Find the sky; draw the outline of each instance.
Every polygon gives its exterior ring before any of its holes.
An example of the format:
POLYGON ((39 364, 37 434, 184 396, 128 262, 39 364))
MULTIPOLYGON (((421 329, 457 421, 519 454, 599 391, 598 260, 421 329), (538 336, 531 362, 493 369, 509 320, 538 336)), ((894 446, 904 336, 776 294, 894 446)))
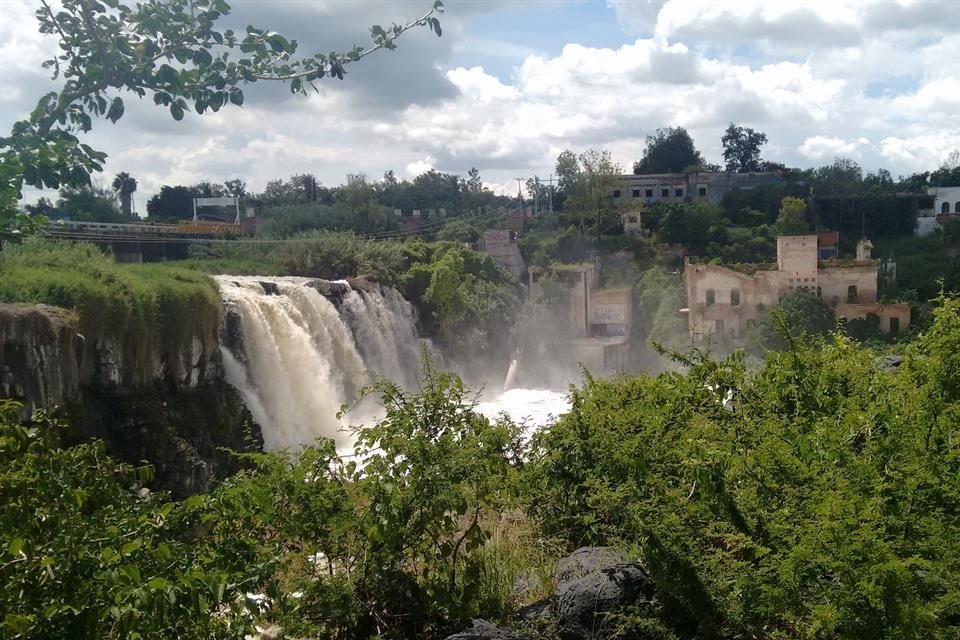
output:
MULTIPOLYGON (((708 161, 721 163, 721 133, 731 121, 767 133, 763 158, 799 167, 827 165, 836 157, 852 158, 869 171, 886 167, 894 176, 937 168, 960 143, 960 0, 447 0, 441 39, 424 28, 404 35, 395 51, 379 52, 350 67, 344 80, 326 80, 311 97, 292 96, 280 83, 260 83, 247 88, 245 106, 174 121, 167 111, 127 93, 125 116, 115 125, 103 119, 83 141, 109 154, 101 182, 106 185, 120 170, 132 174, 141 185, 134 198, 138 209, 163 185, 242 178, 253 192, 262 190, 268 180, 312 172, 327 186, 342 184, 350 173, 379 179, 387 169, 409 179, 428 169, 461 174, 476 166, 487 186, 501 193, 516 193, 516 178, 548 177, 561 150, 608 149, 626 172, 642 155, 646 137, 665 125, 686 127, 708 161)), ((340 50, 368 42, 370 25, 405 21, 427 11, 433 0, 231 0, 233 11, 224 24, 261 26, 300 40, 300 52, 340 50)), ((33 13, 38 0, 0 0, 0 129, 26 117, 43 93, 57 88, 40 64, 57 50, 56 38, 38 33, 33 13)), ((41 194, 26 192, 27 202, 41 194)))

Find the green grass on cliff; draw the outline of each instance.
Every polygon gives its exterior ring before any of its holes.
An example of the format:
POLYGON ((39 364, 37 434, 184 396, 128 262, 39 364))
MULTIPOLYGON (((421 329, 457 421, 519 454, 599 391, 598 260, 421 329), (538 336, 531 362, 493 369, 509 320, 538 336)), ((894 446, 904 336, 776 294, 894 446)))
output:
POLYGON ((43 303, 76 311, 80 319, 80 332, 89 337, 111 337, 128 341, 136 352, 156 344, 161 348, 181 344, 192 336, 214 336, 220 318, 220 305, 215 283, 205 274, 186 268, 161 264, 119 264, 92 245, 35 240, 16 246, 6 245, 0 253, 0 302, 21 303, 43 303))

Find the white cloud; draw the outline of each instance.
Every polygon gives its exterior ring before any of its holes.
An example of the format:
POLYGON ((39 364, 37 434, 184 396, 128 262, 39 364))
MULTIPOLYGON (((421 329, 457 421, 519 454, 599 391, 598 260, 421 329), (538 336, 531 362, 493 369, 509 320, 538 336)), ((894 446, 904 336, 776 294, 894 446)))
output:
POLYGON ((426 156, 425 158, 408 163, 405 168, 406 173, 409 178, 412 178, 429 171, 435 167, 436 159, 431 156, 426 156))
MULTIPOLYGON (((311 171, 327 184, 340 183, 348 173, 378 174, 399 167, 410 177, 428 169, 464 173, 474 165, 497 191, 514 195, 517 175, 549 174, 557 154, 565 148, 606 147, 625 168, 641 155, 645 137, 660 126, 686 126, 709 161, 719 161, 721 131, 732 121, 767 133, 766 157, 800 167, 841 155, 857 158, 868 171, 883 166, 898 174, 933 168, 960 142, 960 37, 955 16, 944 14, 944 3, 901 0, 730 1, 706 0, 608 0, 624 27, 646 35, 632 43, 593 47, 573 41, 554 48, 534 46, 524 37, 511 48, 505 34, 465 32, 464 12, 493 11, 500 5, 453 0, 444 18, 444 38, 421 32, 405 35, 397 51, 375 54, 355 67, 345 81, 323 83, 320 93, 305 99, 292 97, 281 86, 250 86, 245 107, 175 123, 150 101, 127 101, 127 113, 116 127, 100 121, 85 141, 110 153, 106 173, 129 171, 139 179, 141 200, 162 185, 242 177, 254 191, 271 179, 311 171), (493 75, 481 62, 497 59, 498 52, 471 60, 469 42, 501 43, 507 57, 524 56, 511 74, 493 75), (466 64, 450 65, 451 51, 466 64)), ((410 5, 384 2, 262 3, 234 0, 238 21, 268 24, 301 39, 304 50, 323 43, 363 42, 367 23, 403 19, 410 5)), ((48 83, 38 65, 55 41, 36 33, 30 0, 5 0, 5 20, 0 26, 0 66, 5 72, 0 94, 1 127, 25 115, 48 83)), ((548 3, 541 8, 561 13, 565 5, 548 3)))
POLYGON ((845 156, 858 155, 857 150, 857 145, 853 142, 848 142, 840 138, 820 136, 816 136, 805 139, 803 144, 799 146, 797 150, 801 155, 814 160, 821 160, 839 156, 845 156))

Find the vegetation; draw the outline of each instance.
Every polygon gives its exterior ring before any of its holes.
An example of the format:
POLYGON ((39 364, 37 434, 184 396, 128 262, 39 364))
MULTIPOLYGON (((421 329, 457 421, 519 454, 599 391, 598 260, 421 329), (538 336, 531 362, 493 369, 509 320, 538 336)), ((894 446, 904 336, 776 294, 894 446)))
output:
POLYGON ((108 339, 120 341, 125 350, 136 358, 130 369, 138 373, 157 364, 157 351, 173 345, 189 344, 190 336, 215 336, 220 316, 219 296, 212 280, 205 275, 185 268, 162 264, 121 265, 92 245, 43 241, 32 239, 18 246, 6 245, 0 255, 0 302, 42 303, 77 311, 81 333, 91 340, 108 339))
POLYGON ((759 172, 767 169, 760 157, 760 149, 767 141, 767 136, 763 133, 731 123, 722 136, 723 155, 727 171, 739 173, 759 172))
POLYGON ((408 394, 385 382, 368 390, 381 396, 387 411, 383 421, 357 430, 356 463, 338 459, 331 440, 307 448, 294 459, 282 453, 245 456, 255 467, 231 478, 213 493, 175 502, 143 488, 150 478, 149 469, 116 464, 96 441, 65 449, 56 446, 57 425, 41 417, 32 429, 15 424, 15 407, 7 402, 0 412, 0 527, 5 545, 0 550, 0 575, 3 579, 1 637, 140 638, 214 637, 242 638, 266 612, 293 634, 334 638, 413 638, 444 620, 468 615, 501 616, 507 610, 514 571, 493 575, 492 569, 505 569, 499 555, 521 562, 521 554, 490 541, 501 512, 514 504, 516 429, 507 422, 492 423, 471 411, 474 401, 457 378, 426 369, 422 390, 408 394))
POLYGON ((788 350, 770 354, 761 369, 749 372, 738 355, 717 363, 696 355, 683 357, 689 372, 603 381, 591 379, 572 395, 572 410, 536 438, 531 469, 531 509, 547 533, 562 537, 571 545, 611 543, 638 547, 663 592, 664 616, 680 637, 853 638, 954 638, 958 632, 957 516, 952 506, 957 500, 956 446, 958 401, 957 349, 960 338, 960 302, 942 299, 932 329, 907 348, 901 369, 889 373, 878 368, 873 353, 842 337, 810 342, 792 340, 788 350))
POLYGON ((439 632, 449 622, 475 616, 512 623, 512 580, 521 575, 543 575, 541 567, 565 547, 608 543, 637 552, 657 583, 659 608, 638 612, 629 622, 673 638, 954 638, 960 630, 960 519, 955 512, 960 482, 956 465, 960 400, 960 300, 941 297, 932 328, 906 347, 899 370, 878 368, 873 352, 840 335, 810 341, 790 339, 786 351, 771 353, 757 370, 747 370, 740 354, 717 362, 695 352, 677 357, 687 371, 601 381, 588 376, 582 388, 571 390, 571 410, 524 445, 509 421, 491 422, 475 414, 473 397, 457 378, 425 366, 421 389, 408 393, 384 381, 368 390, 381 398, 387 415, 376 424, 357 428, 356 459, 343 460, 325 440, 293 457, 278 453, 245 455, 251 465, 213 491, 178 502, 144 490, 151 472, 113 462, 96 441, 65 449, 56 445, 57 425, 41 417, 31 428, 15 425, 11 404, 0 410, 0 558, 2 637, 243 637, 255 622, 270 620, 296 636, 412 638, 439 632))
POLYGON ((716 167, 704 167, 705 162, 689 133, 682 127, 659 128, 654 135, 647 136, 643 157, 633 165, 633 174, 650 174, 680 172, 691 168, 715 171, 716 167))

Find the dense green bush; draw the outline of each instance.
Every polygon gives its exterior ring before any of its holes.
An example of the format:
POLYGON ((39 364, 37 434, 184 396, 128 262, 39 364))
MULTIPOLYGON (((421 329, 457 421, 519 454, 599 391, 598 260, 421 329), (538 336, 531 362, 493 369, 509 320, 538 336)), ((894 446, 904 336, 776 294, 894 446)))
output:
POLYGON ((573 393, 571 411, 536 437, 531 468, 531 509, 547 531, 566 538, 571 545, 613 543, 639 547, 665 595, 666 608, 681 635, 732 638, 956 638, 960 632, 960 404, 960 300, 943 300, 932 328, 906 349, 900 370, 882 371, 872 352, 843 337, 809 343, 794 340, 787 351, 771 353, 762 367, 750 373, 738 355, 718 363, 695 355, 684 359, 690 371, 609 381, 591 380, 573 393))
POLYGON ((505 420, 492 423, 473 411, 477 399, 455 376, 434 371, 427 365, 420 390, 406 392, 384 380, 368 390, 382 399, 386 414, 378 423, 357 429, 356 453, 349 462, 338 457, 332 441, 322 440, 293 457, 285 453, 243 455, 250 465, 211 493, 176 502, 141 489, 150 479, 150 469, 129 467, 113 461, 96 442, 65 449, 55 446, 56 426, 41 417, 32 429, 16 425, 16 405, 0 405, 0 581, 0 638, 242 638, 265 613, 294 635, 330 638, 416 638, 439 623, 471 616, 504 617, 510 609, 513 580, 520 572, 538 566, 537 552, 512 549, 493 539, 502 512, 516 505, 517 428, 505 420))

